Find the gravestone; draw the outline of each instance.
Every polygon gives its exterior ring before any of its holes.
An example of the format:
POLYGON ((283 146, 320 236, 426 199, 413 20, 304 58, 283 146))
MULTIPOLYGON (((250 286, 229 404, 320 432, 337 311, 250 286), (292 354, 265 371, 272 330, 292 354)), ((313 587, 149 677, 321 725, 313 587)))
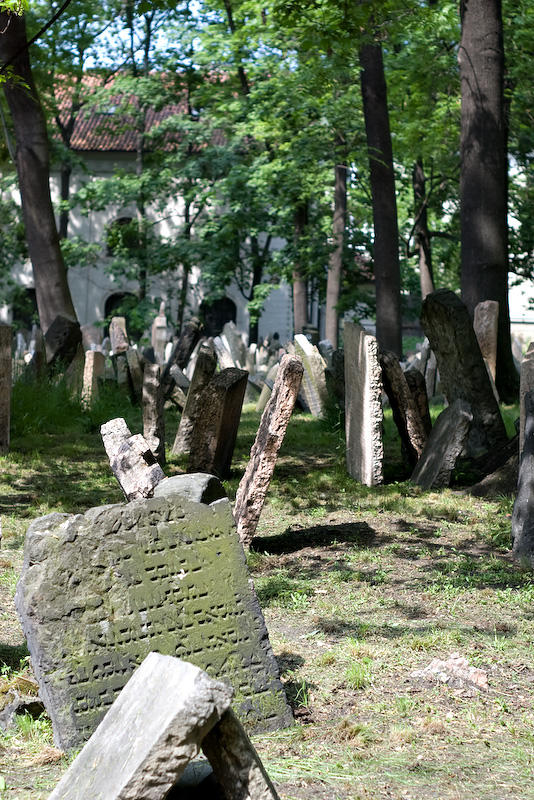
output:
POLYGON ((9 451, 10 435, 11 392, 12 386, 12 329, 10 325, 0 323, 0 453, 9 451))
POLYGON ((515 560, 523 563, 531 568, 534 564, 534 508, 532 500, 534 496, 534 390, 527 390, 523 397, 524 419, 524 428, 522 452, 519 469, 519 476, 512 517, 512 555, 515 560))
POLYGON ((244 545, 249 545, 255 533, 270 481, 275 467, 277 455, 282 443, 295 404, 303 374, 303 368, 301 360, 286 354, 281 360, 271 396, 262 416, 254 444, 251 450, 248 465, 238 487, 234 508, 234 515, 240 539, 244 545))
POLYGON ((427 437, 422 418, 398 359, 394 353, 383 350, 380 354, 380 363, 382 367, 383 384, 391 405, 393 417, 410 464, 413 468, 423 451, 427 437))
POLYGON ((236 713, 249 730, 271 730, 291 723, 291 713, 286 702, 264 621, 247 571, 243 549, 238 538, 228 500, 220 500, 209 506, 185 500, 178 494, 161 492, 163 496, 91 509, 83 515, 53 514, 32 522, 26 536, 24 564, 15 599, 41 695, 53 722, 56 743, 64 749, 78 746, 88 739, 138 664, 153 650, 191 662, 234 688, 236 713))
POLYGON ((475 456, 502 445, 507 441, 506 431, 474 330, 466 307, 451 290, 441 289, 428 295, 423 302, 421 321, 436 357, 444 392, 450 404, 460 398, 471 406, 473 419, 467 443, 468 455, 475 456))
POLYGON ((230 367, 215 375, 202 392, 199 402, 201 411, 196 418, 191 438, 188 472, 206 472, 214 474, 221 478, 225 478, 229 476, 248 376, 246 371, 230 367))
POLYGON ((261 388, 260 395, 256 402, 255 411, 262 414, 271 396, 276 379, 279 367, 279 364, 275 364, 268 372, 264 380, 261 388))
POLYGON ((234 365, 240 368, 246 368, 247 358, 247 348, 241 334, 233 321, 225 322, 222 333, 221 338, 226 344, 234 362, 234 365))
POLYGON ((525 417, 526 419, 524 400, 526 394, 530 391, 534 391, 534 342, 531 342, 521 362, 520 373, 520 384, 519 407, 520 418, 519 439, 519 454, 521 455, 523 449, 525 434, 525 417))
POLYGON ((187 500, 199 503, 208 504, 227 497, 226 493, 222 484, 215 476, 205 473, 189 473, 172 476, 161 480, 154 489, 153 497, 163 496, 170 494, 175 494, 187 500))
POLYGON ((89 350, 96 350, 100 348, 102 341, 102 328, 96 326, 91 324, 85 324, 80 327, 82 338, 82 343, 84 351, 85 352, 89 350))
POLYGON ((68 364, 73 360, 82 341, 82 335, 78 322, 62 315, 58 315, 54 319, 44 335, 47 359, 47 363, 51 365, 61 362, 68 364))
POLYGON ((165 466, 165 435, 164 400, 160 380, 161 369, 159 365, 147 363, 145 367, 143 379, 142 404, 143 418, 143 435, 153 453, 161 466, 165 466))
POLYGON ((202 393, 213 376, 217 365, 217 361, 213 346, 207 344, 202 346, 199 350, 193 374, 173 446, 171 451, 173 455, 189 453, 193 431, 197 417, 203 412, 200 400, 202 393))
POLYGON ((33 342, 32 356, 30 364, 37 379, 43 379, 47 370, 47 360, 45 339, 39 326, 35 324, 32 327, 31 339, 30 346, 33 342))
POLYGON ((200 753, 201 742, 230 706, 232 691, 230 687, 212 679, 195 665, 152 651, 136 670, 96 730, 50 796, 49 800, 77 800, 81 798, 97 800, 163 800, 184 771, 188 763, 200 753))
POLYGON ((200 321, 195 316, 182 326, 182 330, 177 342, 173 347, 162 376, 162 383, 166 386, 168 379, 168 373, 171 367, 175 364, 183 371, 189 363, 192 354, 200 338, 202 329, 200 321))
POLYGON ((161 301, 159 312, 152 324, 151 333, 151 344, 154 350, 157 363, 161 365, 165 364, 165 349, 168 338, 167 319, 165 315, 165 303, 161 301))
POLYGON ((130 379, 132 398, 134 402, 142 400, 143 382, 143 369, 137 348, 130 347, 125 352, 126 361, 130 379))
POLYGON ((419 412, 426 435, 430 433, 432 425, 429 409, 428 397, 426 388, 426 384, 424 376, 417 368, 411 367, 404 372, 404 376, 419 412))
POLYGON ((337 349, 332 352, 331 361, 331 366, 327 369, 325 374, 327 390, 338 406, 343 410, 345 403, 345 368, 344 359, 345 357, 343 349, 337 349))
POLYGON ((129 347, 129 343, 126 326, 126 318, 116 316, 111 319, 109 327, 109 335, 111 350, 114 354, 125 352, 129 347))
POLYGON ((469 404, 458 398, 440 414, 435 423, 429 436, 422 454, 411 477, 411 482, 425 489, 440 488, 449 485, 452 472, 461 453, 466 443, 473 417, 469 404))
POLYGON ((378 346, 376 338, 356 323, 346 322, 344 327, 345 397, 346 460, 348 473, 358 481, 369 486, 383 483, 383 451, 382 428, 383 417, 382 400, 382 372, 379 361, 378 346))
POLYGON ((146 440, 140 435, 132 435, 123 418, 116 418, 102 425, 100 430, 104 446, 109 459, 111 468, 127 500, 131 500, 151 496, 156 486, 165 476, 146 440))
POLYGON ((304 367, 304 372, 302 380, 302 391, 306 403, 312 415, 319 418, 324 417, 324 410, 328 395, 326 387, 325 370, 326 364, 317 347, 311 343, 304 334, 297 334, 294 339, 296 356, 301 359, 304 367))
POLYGON ((117 385, 122 390, 130 391, 130 381, 127 357, 127 350, 120 351, 122 352, 112 354, 111 359, 117 385))
POLYGON ((219 335, 213 338, 213 343, 217 357, 218 364, 221 370, 236 367, 234 360, 230 351, 219 335))
POLYGON ((474 316, 473 325, 479 346, 483 357, 494 384, 496 373, 499 306, 498 301, 486 300, 477 304, 474 310, 474 316))
POLYGON ((99 390, 99 379, 103 379, 105 372, 105 359, 104 354, 98 351, 89 350, 85 352, 85 363, 83 375, 83 385, 81 397, 82 405, 89 409, 98 398, 99 390))

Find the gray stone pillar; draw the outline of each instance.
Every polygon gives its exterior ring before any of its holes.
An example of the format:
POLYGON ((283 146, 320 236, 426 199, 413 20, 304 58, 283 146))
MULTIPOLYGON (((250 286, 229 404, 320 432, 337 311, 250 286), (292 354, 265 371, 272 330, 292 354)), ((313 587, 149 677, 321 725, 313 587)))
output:
POLYGON ((383 451, 382 428, 383 415, 382 404, 382 372, 379 361, 377 339, 362 328, 358 323, 346 322, 344 328, 345 370, 345 405, 347 470, 352 477, 364 484, 370 486, 383 483, 383 451))

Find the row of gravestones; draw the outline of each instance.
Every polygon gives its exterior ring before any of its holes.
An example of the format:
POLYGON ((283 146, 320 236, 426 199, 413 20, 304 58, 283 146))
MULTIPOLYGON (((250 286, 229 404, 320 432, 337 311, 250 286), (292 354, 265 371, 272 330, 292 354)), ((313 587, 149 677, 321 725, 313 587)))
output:
POLYGON ((292 722, 263 619, 246 566, 243 547, 253 535, 278 452, 298 393, 303 371, 299 358, 283 356, 270 400, 263 414, 248 466, 239 487, 233 512, 221 484, 213 475, 199 474, 166 478, 142 436, 131 436, 123 420, 113 420, 102 427, 102 438, 113 469, 129 503, 92 509, 82 515, 53 514, 33 522, 27 532, 23 568, 15 599, 42 697, 52 721, 56 743, 65 749, 88 743, 53 793, 54 798, 79 797, 82 786, 95 798, 164 797, 201 746, 212 765, 222 797, 276 798, 276 794, 240 724, 250 731, 270 730, 292 722), (216 684, 192 664, 224 682, 216 684), (237 717, 228 710, 232 693, 237 717), (134 724, 142 712, 143 725, 134 724))

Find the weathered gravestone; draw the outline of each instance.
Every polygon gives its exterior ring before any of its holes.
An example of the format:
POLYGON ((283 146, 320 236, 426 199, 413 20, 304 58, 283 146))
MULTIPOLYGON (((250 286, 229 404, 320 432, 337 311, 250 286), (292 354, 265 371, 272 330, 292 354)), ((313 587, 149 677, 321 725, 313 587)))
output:
POLYGON ((134 673, 92 736, 50 796, 48 800, 140 800, 163 800, 181 776, 189 762, 199 754, 202 740, 230 707, 232 691, 226 684, 213 680, 204 672, 193 665, 152 651, 134 673))
POLYGON ((234 362, 234 365, 240 368, 245 368, 247 360, 247 349, 242 335, 233 321, 229 321, 224 325, 221 337, 222 341, 226 344, 234 362))
POLYGON ((275 364, 270 369, 265 377, 255 408, 256 412, 261 413, 263 412, 271 396, 276 379, 279 367, 279 364, 275 364))
POLYGON ((416 367, 411 367, 403 373, 420 415, 426 435, 430 433, 432 425, 429 408, 428 398, 425 379, 423 374, 416 367))
POLYGON ((140 434, 132 435, 123 418, 116 418, 102 425, 100 430, 104 446, 109 459, 111 468, 127 500, 131 500, 151 496, 156 486, 165 476, 146 440, 140 434))
POLYGON ((481 352, 494 384, 496 374, 497 350, 499 306, 498 301, 486 300, 477 304, 474 310, 473 326, 481 352))
POLYGON ((161 367, 157 364, 146 363, 144 371, 142 398, 143 422, 143 435, 153 453, 161 466, 165 466, 165 429, 163 392, 160 383, 161 367))
POLYGON ((457 399, 462 399, 471 406, 473 419, 467 442, 468 454, 474 456, 502 445, 507 441, 506 431, 474 330, 466 307, 453 291, 441 289, 425 297, 422 308, 421 322, 435 354, 445 395, 451 404, 457 399))
POLYGON ((215 375, 202 392, 199 401, 201 412, 196 418, 191 438, 188 471, 208 472, 224 478, 229 476, 248 376, 246 371, 235 368, 228 368, 215 375))
POLYGON ((346 322, 344 330, 345 380, 345 414, 347 470, 352 477, 369 486, 383 483, 383 451, 382 428, 383 417, 382 400, 382 371, 380 365, 376 338, 362 328, 358 323, 346 322))
POLYGON ((82 405, 88 409, 98 399, 99 389, 99 379, 103 379, 105 372, 105 359, 104 354, 98 351, 89 350, 85 352, 85 362, 83 376, 83 384, 81 398, 82 405))
POLYGON ((525 396, 530 391, 534 391, 534 342, 531 342, 521 362, 520 373, 520 384, 519 407, 520 418, 519 437, 519 454, 521 455, 523 449, 525 436, 525 421, 526 417, 525 408, 525 396))
POLYGON ((217 359, 212 345, 207 344, 200 347, 179 425, 171 452, 175 455, 189 453, 194 428, 197 417, 203 412, 200 400, 202 393, 212 378, 217 365, 217 359))
POLYGON ((302 391, 306 403, 314 417, 323 417, 328 394, 326 386, 325 372, 326 364, 317 347, 310 342, 304 334, 297 334, 294 339, 295 353, 302 361, 304 368, 304 372, 302 380, 302 391))
POLYGON ((394 353, 387 351, 381 351, 380 358, 384 387, 389 399, 392 410, 393 417, 410 464, 414 466, 423 451, 427 437, 424 425, 419 410, 397 357, 394 353))
POLYGON ((525 563, 532 568, 534 564, 534 428, 534 390, 528 390, 523 397, 524 416, 525 420, 522 453, 520 461, 517 491, 512 517, 512 555, 515 560, 525 563))
POLYGON ((112 317, 109 327, 109 334, 111 349, 114 354, 127 351, 129 347, 129 343, 126 326, 126 319, 123 317, 112 317))
POLYGON ((126 361, 130 379, 130 388, 133 402, 138 401, 142 399, 143 383, 143 368, 137 348, 130 347, 125 352, 126 361))
POLYGON ((30 352, 32 352, 31 366, 37 379, 41 379, 45 376, 47 368, 47 360, 45 340, 39 325, 33 325, 32 329, 30 345, 30 352))
POLYGON ((151 333, 151 344, 154 350, 157 363, 161 365, 165 364, 165 349, 168 338, 167 319, 165 313, 165 303, 161 301, 159 312, 152 324, 151 333))
POLYGON ((441 413, 435 423, 429 436, 422 454, 411 477, 411 481, 425 489, 438 488, 449 485, 452 472, 461 453, 466 443, 473 417, 469 404, 458 398, 441 413))
POLYGON ((326 369, 325 375, 327 390, 338 406, 343 409, 345 405, 345 380, 344 349, 337 349, 332 352, 331 361, 331 366, 326 369))
POLYGON ((286 354, 281 361, 270 399, 263 413, 254 444, 251 451, 248 465, 238 487, 234 508, 234 515, 239 536, 244 545, 249 545, 255 533, 269 484, 275 467, 277 455, 283 441, 299 390, 303 372, 301 360, 286 354))
POLYGON ((61 361, 68 365, 76 355, 78 348, 82 341, 82 335, 78 322, 62 315, 58 315, 54 319, 44 335, 47 358, 47 363, 51 365, 61 361))
POLYGON ((153 650, 191 662, 235 688, 235 711, 250 730, 267 730, 290 724, 292 717, 286 702, 263 618, 247 572, 243 549, 237 536, 229 502, 222 499, 209 506, 188 501, 162 487, 160 496, 124 504, 94 508, 81 515, 53 514, 33 522, 26 536, 24 564, 15 599, 42 697, 53 722, 56 742, 64 749, 79 746, 90 736, 137 665, 153 650))
POLYGON ((7 452, 9 448, 10 438, 10 419, 12 376, 12 329, 10 325, 0 324, 0 452, 7 452))
POLYGON ((213 337, 213 343, 217 357, 218 364, 221 370, 232 368, 237 366, 227 345, 220 336, 213 337))

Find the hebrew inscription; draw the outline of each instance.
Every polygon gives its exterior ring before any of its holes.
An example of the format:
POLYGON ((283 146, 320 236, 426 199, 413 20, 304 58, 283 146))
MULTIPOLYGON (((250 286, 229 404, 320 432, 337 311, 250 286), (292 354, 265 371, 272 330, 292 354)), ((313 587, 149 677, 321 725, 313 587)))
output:
POLYGON ((88 739, 136 667, 152 650, 189 661, 232 686, 235 692, 234 709, 248 730, 267 730, 290 724, 292 719, 279 678, 263 618, 250 582, 228 501, 223 499, 209 506, 188 501, 173 493, 160 497, 92 509, 80 516, 53 514, 35 521, 27 531, 23 572, 17 589, 16 603, 45 705, 52 719, 56 743, 64 749, 79 746, 88 739))

